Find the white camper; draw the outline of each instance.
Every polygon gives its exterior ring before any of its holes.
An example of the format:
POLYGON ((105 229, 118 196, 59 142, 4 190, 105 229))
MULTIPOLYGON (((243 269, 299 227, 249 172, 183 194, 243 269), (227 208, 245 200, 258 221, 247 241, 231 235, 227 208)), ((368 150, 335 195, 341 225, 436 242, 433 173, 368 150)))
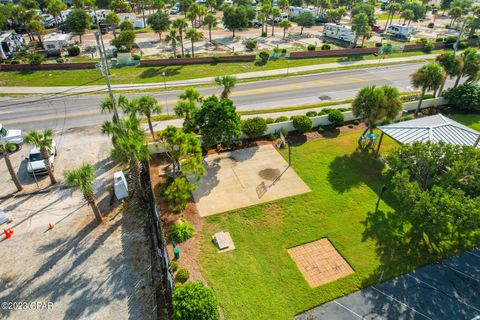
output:
POLYGON ((18 49, 25 45, 25 42, 22 36, 12 32, 1 32, 0 35, 0 59, 6 59, 11 58, 14 52, 18 49))
POLYGON ((295 17, 303 13, 304 12, 310 12, 315 18, 318 14, 318 12, 317 8, 311 7, 312 8, 308 8, 291 6, 289 8, 289 16, 291 17, 295 17))
POLYGON ((121 23, 125 21, 129 21, 130 22, 134 25, 135 25, 136 19, 137 21, 135 13, 119 13, 117 14, 119 18, 119 23, 121 23))
POLYGON ((339 25, 332 23, 326 23, 325 26, 324 31, 324 35, 327 37, 337 40, 344 41, 350 43, 354 43, 355 41, 355 36, 356 38, 355 32, 352 31, 350 26, 340 25, 339 25))
POLYGON ((45 47, 47 51, 59 51, 63 50, 64 47, 72 42, 72 34, 50 33, 52 34, 49 34, 45 35, 43 42, 45 47))
POLYGON ((395 24, 389 25, 385 32, 389 35, 396 38, 403 39, 410 41, 411 36, 413 33, 413 27, 405 25, 395 24))

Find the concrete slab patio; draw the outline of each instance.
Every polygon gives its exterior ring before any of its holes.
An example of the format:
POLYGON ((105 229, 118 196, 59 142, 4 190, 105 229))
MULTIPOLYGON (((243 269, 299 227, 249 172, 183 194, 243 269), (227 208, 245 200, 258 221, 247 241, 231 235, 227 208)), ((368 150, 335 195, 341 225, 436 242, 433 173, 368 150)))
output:
POLYGON ((269 144, 218 154, 206 156, 205 162, 206 174, 200 181, 198 189, 192 192, 199 213, 202 217, 224 212, 299 194, 305 193, 310 191, 309 187, 304 183, 273 146, 269 144))

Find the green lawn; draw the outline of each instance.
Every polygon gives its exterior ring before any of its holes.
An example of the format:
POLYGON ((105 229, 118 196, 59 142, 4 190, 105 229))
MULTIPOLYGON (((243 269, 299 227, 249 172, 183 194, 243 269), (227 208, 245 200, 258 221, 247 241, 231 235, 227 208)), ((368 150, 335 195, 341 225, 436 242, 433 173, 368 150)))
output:
MULTIPOLYGON (((215 292, 224 311, 226 319, 292 319, 296 314, 328 301, 379 281, 382 271, 384 279, 409 271, 418 266, 439 258, 406 244, 401 235, 392 233, 398 225, 393 212, 396 205, 391 193, 386 192, 378 214, 373 214, 378 192, 385 182, 381 174, 384 165, 372 158, 355 152, 356 142, 360 132, 356 131, 335 138, 314 140, 294 147, 292 153, 293 168, 313 191, 306 194, 213 216, 206 219, 201 233, 202 247, 200 262, 203 274, 215 292), (287 252, 288 248, 319 239, 327 237, 356 272, 342 279, 311 289, 287 252), (237 250, 228 253, 218 254, 211 242, 211 236, 217 231, 230 231, 237 250)), ((382 152, 386 152, 397 144, 387 137, 383 141, 382 152)), ((287 157, 287 150, 281 150, 282 156, 287 157)), ((459 248, 453 248, 447 255, 459 248)))
MULTIPOLYGON (((174 81, 222 75, 287 68, 288 64, 286 59, 281 59, 274 61, 269 61, 265 66, 259 66, 252 62, 207 64, 160 67, 127 67, 116 69, 112 69, 111 82, 113 84, 148 83, 153 82, 163 82, 162 72, 166 72, 166 81, 174 81)), ((73 70, 65 71, 61 70, 39 71, 13 72, 0 72, 0 85, 5 86, 73 86, 103 84, 105 83, 100 71, 93 69, 89 70, 73 70)), ((301 66, 336 62, 341 61, 364 60, 379 59, 372 55, 358 57, 342 58, 334 57, 290 60, 290 68, 301 66)), ((408 52, 389 55, 390 57, 411 56, 423 55, 421 52, 408 52)))

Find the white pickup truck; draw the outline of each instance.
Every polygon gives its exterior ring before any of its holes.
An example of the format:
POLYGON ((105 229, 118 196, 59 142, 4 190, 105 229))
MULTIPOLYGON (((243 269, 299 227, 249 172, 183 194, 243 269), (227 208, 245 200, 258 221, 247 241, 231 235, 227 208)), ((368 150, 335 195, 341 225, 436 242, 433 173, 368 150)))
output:
POLYGON ((15 149, 11 151, 18 151, 23 143, 22 131, 17 129, 13 129, 8 130, 0 124, 0 142, 3 143, 8 143, 6 142, 12 143, 15 147, 15 149))

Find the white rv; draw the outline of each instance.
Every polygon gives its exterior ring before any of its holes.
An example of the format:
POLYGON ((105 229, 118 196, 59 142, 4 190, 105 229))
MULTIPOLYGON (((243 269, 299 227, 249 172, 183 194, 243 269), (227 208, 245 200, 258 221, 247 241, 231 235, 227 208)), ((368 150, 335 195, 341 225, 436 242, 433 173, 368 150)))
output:
POLYGON ((332 23, 326 23, 324 29, 324 35, 327 37, 337 40, 344 41, 350 43, 354 43, 356 37, 355 32, 352 31, 350 26, 340 25, 339 25, 332 23))
POLYGON ((89 12, 90 17, 91 17, 93 22, 96 23, 98 18, 98 22, 102 24, 105 20, 106 16, 109 12, 111 12, 110 10, 102 9, 98 10, 89 12))
POLYGON ((63 50, 63 48, 72 42, 72 34, 50 33, 52 34, 49 34, 45 35, 43 42, 45 47, 47 51, 59 51, 63 50))
POLYGON ((2 32, 4 33, 0 33, 0 59, 6 59, 11 58, 14 52, 18 49, 25 45, 25 42, 22 36, 12 32, 2 32))
POLYGON ((318 9, 313 7, 309 8, 290 6, 289 9, 289 16, 291 17, 295 17, 305 12, 310 12, 315 18, 318 14, 318 9))
POLYGON ((404 25, 397 24, 393 24, 389 26, 388 27, 385 32, 389 35, 396 38, 403 39, 410 41, 411 36, 413 33, 413 27, 404 25))
POLYGON ((74 10, 72 9, 66 9, 68 10, 63 10, 61 13, 61 18, 64 22, 66 20, 68 15, 74 10))

